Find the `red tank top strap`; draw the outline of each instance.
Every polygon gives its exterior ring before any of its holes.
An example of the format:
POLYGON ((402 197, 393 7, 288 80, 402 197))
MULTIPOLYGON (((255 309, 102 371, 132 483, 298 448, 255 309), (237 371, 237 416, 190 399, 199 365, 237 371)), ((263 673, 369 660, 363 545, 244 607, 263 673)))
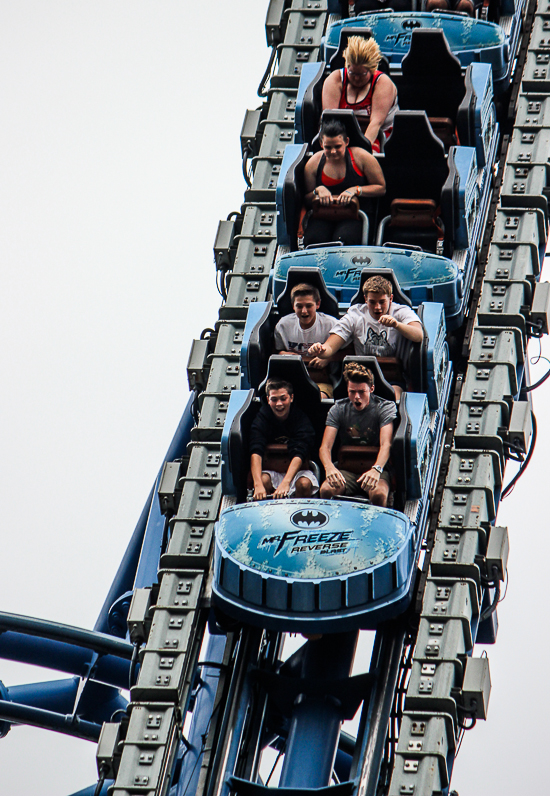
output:
POLYGON ((355 172, 360 176, 364 176, 362 171, 361 170, 357 165, 353 155, 352 149, 348 148, 349 153, 351 162, 351 164, 355 172))
POLYGON ((373 73, 371 80, 371 84, 368 93, 363 101, 365 104, 372 105, 372 98, 375 87, 378 80, 383 73, 378 70, 373 73))

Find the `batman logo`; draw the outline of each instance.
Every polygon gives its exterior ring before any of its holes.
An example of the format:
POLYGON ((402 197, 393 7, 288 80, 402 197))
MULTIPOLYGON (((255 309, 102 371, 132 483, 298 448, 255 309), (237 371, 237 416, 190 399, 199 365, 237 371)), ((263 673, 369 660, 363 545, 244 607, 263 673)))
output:
POLYGON ((290 520, 293 525, 300 528, 319 528, 327 524, 330 517, 323 512, 315 510, 300 510, 291 515, 290 520))
POLYGON ((417 28, 422 26, 422 24, 419 20, 407 19, 409 20, 405 20, 402 24, 403 29, 407 30, 417 28))
POLYGON ((355 265, 360 265, 369 264, 371 263, 371 259, 369 257, 361 255, 357 255, 352 258, 351 262, 355 265))

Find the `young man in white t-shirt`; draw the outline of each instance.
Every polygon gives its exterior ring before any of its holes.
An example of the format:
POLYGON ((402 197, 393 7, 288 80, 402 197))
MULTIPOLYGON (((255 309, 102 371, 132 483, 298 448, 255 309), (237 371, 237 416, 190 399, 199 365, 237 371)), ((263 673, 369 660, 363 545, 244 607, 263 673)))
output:
MULTIPOLYGON (((419 317, 409 306, 394 303, 391 283, 380 276, 374 276, 365 281, 363 288, 365 303, 351 306, 347 313, 331 329, 329 337, 324 344, 317 343, 312 346, 309 353, 315 355, 320 361, 326 361, 335 355, 338 350, 351 341, 354 343, 354 354, 362 356, 395 357, 400 335, 414 342, 421 342, 423 338, 423 328, 419 317)), ((403 383, 392 383, 398 402, 403 389, 403 383)))
POLYGON ((312 378, 317 384, 321 392, 322 397, 332 398, 333 389, 328 372, 327 365, 328 356, 321 360, 310 355, 310 348, 315 343, 325 343, 335 323, 336 318, 317 311, 321 303, 318 288, 306 283, 300 283, 291 290, 291 302, 295 313, 284 316, 277 324, 274 333, 275 350, 280 354, 289 354, 300 355, 304 360, 312 378))

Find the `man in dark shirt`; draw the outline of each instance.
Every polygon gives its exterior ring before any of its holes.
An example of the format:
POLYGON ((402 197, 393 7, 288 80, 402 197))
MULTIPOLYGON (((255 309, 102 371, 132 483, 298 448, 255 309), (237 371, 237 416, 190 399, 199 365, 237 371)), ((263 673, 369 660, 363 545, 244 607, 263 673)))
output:
POLYGON ((254 488, 253 500, 263 500, 270 493, 276 499, 294 496, 299 497, 309 497, 319 486, 316 476, 311 470, 305 469, 314 450, 315 444, 315 435, 313 427, 307 415, 294 405, 293 386, 287 381, 269 379, 266 386, 267 406, 262 406, 252 424, 250 435, 251 471, 254 488), (275 443, 286 443, 291 460, 285 473, 263 469, 263 459, 267 445, 275 443))
POLYGON ((337 401, 327 416, 326 426, 320 450, 320 458, 326 473, 326 479, 320 488, 320 498, 327 498, 343 495, 359 495, 365 492, 373 504, 386 507, 391 479, 384 468, 389 459, 393 430, 393 421, 397 414, 395 402, 384 400, 372 394, 374 389, 374 378, 372 372, 362 365, 351 363, 344 367, 344 375, 348 384, 348 398, 337 401), (380 446, 375 461, 371 468, 359 474, 337 467, 332 461, 332 449, 338 435, 341 445, 366 446, 380 446))

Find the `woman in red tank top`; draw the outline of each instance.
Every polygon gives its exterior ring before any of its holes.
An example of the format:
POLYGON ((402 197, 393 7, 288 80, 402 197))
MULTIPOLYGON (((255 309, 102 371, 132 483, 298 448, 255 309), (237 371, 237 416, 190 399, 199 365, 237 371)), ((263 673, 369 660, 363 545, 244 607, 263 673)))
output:
POLYGON ((348 41, 348 45, 343 54, 346 64, 345 69, 332 72, 324 83, 322 97, 323 110, 327 109, 346 108, 354 110, 364 134, 371 142, 374 151, 380 152, 379 134, 389 137, 392 129, 394 116, 397 109, 397 89, 389 77, 377 69, 381 57, 380 50, 373 38, 365 39, 360 36, 351 36, 348 41))
MULTIPOLYGON (((364 209, 368 212, 368 204, 385 193, 385 180, 380 166, 375 157, 364 149, 356 147, 348 147, 349 139, 343 124, 336 120, 323 123, 319 134, 322 151, 315 153, 306 164, 304 172, 305 191, 305 205, 311 207, 314 198, 323 206, 336 205, 347 205, 354 201, 364 205, 364 209)), ((339 241, 346 245, 361 244, 362 226, 362 219, 352 219, 337 221, 330 221, 309 216, 304 236, 304 245, 308 245, 333 241, 339 241)))

